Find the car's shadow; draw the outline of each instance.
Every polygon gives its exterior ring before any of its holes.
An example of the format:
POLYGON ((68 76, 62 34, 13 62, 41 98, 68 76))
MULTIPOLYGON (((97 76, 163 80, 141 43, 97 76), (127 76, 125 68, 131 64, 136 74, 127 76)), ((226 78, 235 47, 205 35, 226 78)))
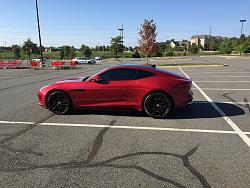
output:
MULTIPOLYGON (((209 102, 203 101, 194 101, 192 104, 180 110, 174 112, 170 114, 167 118, 168 119, 191 119, 208 118, 212 118, 221 117, 221 114, 216 111, 209 102)), ((140 112, 133 110, 106 110, 108 109, 102 110, 97 110, 93 109, 91 110, 81 109, 83 110, 78 110, 71 113, 71 115, 109 115, 118 116, 139 117, 149 117, 144 112, 140 112)), ((226 103, 215 102, 216 105, 228 116, 236 116, 245 114, 245 111, 237 105, 226 103)))
MULTIPOLYGON (((213 107, 209 102, 203 101, 194 101, 191 105, 184 108, 180 110, 175 113, 169 114, 171 115, 167 118, 170 119, 192 119, 207 118, 211 118, 222 117, 222 115, 218 112, 213 107)), ((240 107, 236 105, 232 104, 216 102, 214 102, 224 113, 227 116, 236 116, 245 114, 245 111, 240 107)))

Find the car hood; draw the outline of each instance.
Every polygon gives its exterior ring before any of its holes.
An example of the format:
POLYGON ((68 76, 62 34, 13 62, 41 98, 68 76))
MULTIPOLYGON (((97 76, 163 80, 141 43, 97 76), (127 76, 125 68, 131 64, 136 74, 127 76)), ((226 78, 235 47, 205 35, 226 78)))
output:
POLYGON ((64 80, 56 81, 55 84, 60 83, 65 83, 78 82, 82 82, 86 80, 86 78, 89 78, 86 76, 82 76, 84 77, 79 77, 66 79, 64 80))

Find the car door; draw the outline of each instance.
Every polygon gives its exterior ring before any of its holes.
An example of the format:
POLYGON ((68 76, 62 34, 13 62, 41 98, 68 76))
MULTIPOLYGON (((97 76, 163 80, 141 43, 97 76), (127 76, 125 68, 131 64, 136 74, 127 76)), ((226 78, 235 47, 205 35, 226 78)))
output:
POLYGON ((98 76, 100 76, 106 81, 102 83, 93 82, 93 81, 86 82, 85 86, 85 90, 81 100, 82 105, 85 106, 101 106, 105 107, 114 106, 119 106, 130 105, 128 104, 130 100, 129 93, 135 82, 136 82, 134 78, 135 78, 136 70, 132 69, 114 69, 103 73, 98 76))

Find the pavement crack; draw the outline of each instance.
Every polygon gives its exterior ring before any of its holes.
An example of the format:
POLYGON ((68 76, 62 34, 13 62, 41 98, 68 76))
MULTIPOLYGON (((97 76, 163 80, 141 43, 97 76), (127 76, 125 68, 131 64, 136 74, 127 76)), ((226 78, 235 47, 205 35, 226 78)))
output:
POLYGON ((8 143, 22 135, 29 131, 41 123, 49 119, 55 115, 56 114, 51 114, 44 118, 43 118, 35 123, 30 125, 26 128, 11 134, 8 134, 8 136, 0 141, 0 148, 7 150, 11 152, 19 152, 29 154, 40 156, 43 156, 43 154, 38 152, 30 151, 32 150, 22 149, 18 149, 11 147, 10 143, 8 146, 8 143))
POLYGON ((124 165, 112 164, 108 164, 104 166, 109 167, 123 169, 133 169, 137 170, 154 178, 161 181, 169 183, 177 187, 184 188, 185 188, 185 186, 179 183, 168 178, 163 177, 156 174, 147 169, 137 165, 124 165))
POLYGON ((230 95, 231 94, 234 92, 227 92, 229 93, 224 93, 223 96, 224 97, 231 101, 232 102, 233 102, 242 107, 247 108, 250 113, 250 105, 248 104, 248 100, 245 98, 243 99, 246 104, 244 105, 245 104, 241 104, 237 103, 237 101, 233 99, 230 95))
POLYGON ((110 127, 105 127, 107 128, 102 129, 99 133, 97 137, 95 138, 94 143, 92 147, 92 149, 89 154, 86 161, 84 162, 87 164, 93 161, 93 160, 97 154, 101 147, 102 146, 104 134, 107 132, 110 127))
MULTIPOLYGON (((184 188, 185 186, 169 178, 161 176, 149 170, 138 165, 131 165, 111 164, 113 162, 125 159, 129 159, 131 157, 149 155, 157 155, 170 156, 178 158, 182 160, 183 164, 190 172, 200 183, 204 188, 209 188, 211 187, 208 182, 202 174, 196 169, 192 166, 189 160, 189 156, 190 158, 197 150, 199 146, 197 146, 191 149, 184 155, 172 153, 164 152, 136 152, 114 157, 106 160, 102 161, 93 162, 94 159, 101 147, 102 146, 104 137, 110 127, 106 127, 100 131, 96 138, 95 137, 94 143, 90 152, 86 160, 84 161, 59 163, 51 164, 36 165, 32 164, 25 166, 27 167, 15 168, 4 168, 0 169, 0 172, 14 172, 27 171, 39 169, 53 169, 57 168, 61 169, 84 168, 108 167, 124 169, 134 169, 160 181, 174 185, 174 186, 184 188)), ((113 124, 117 121, 113 120, 110 124, 113 124)))
POLYGON ((117 121, 118 120, 112 120, 110 123, 111 126, 115 124, 117 121))
POLYGON ((9 144, 5 144, 1 146, 1 148, 14 153, 20 152, 18 153, 23 153, 39 156, 43 156, 44 154, 40 152, 36 152, 31 150, 32 149, 18 149, 14 148, 9 144))

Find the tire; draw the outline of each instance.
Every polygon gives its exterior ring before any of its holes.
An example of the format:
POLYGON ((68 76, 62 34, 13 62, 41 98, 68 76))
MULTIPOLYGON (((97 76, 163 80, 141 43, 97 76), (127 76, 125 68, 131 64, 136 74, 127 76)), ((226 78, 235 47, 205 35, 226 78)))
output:
POLYGON ((71 111, 72 107, 71 99, 70 98, 65 92, 61 91, 55 91, 51 93, 50 93, 47 100, 47 105, 49 110, 54 113, 58 115, 62 115, 67 114, 71 111))
POLYGON ((88 61, 88 64, 92 64, 92 62, 90 61, 88 61))
POLYGON ((80 65, 79 64, 76 60, 75 63, 76 65, 80 65))
POLYGON ((171 111, 172 111, 173 105, 172 101, 171 100, 166 94, 160 92, 157 92, 149 94, 146 98, 145 98, 143 106, 146 113, 151 117, 158 119, 166 118, 171 111))

